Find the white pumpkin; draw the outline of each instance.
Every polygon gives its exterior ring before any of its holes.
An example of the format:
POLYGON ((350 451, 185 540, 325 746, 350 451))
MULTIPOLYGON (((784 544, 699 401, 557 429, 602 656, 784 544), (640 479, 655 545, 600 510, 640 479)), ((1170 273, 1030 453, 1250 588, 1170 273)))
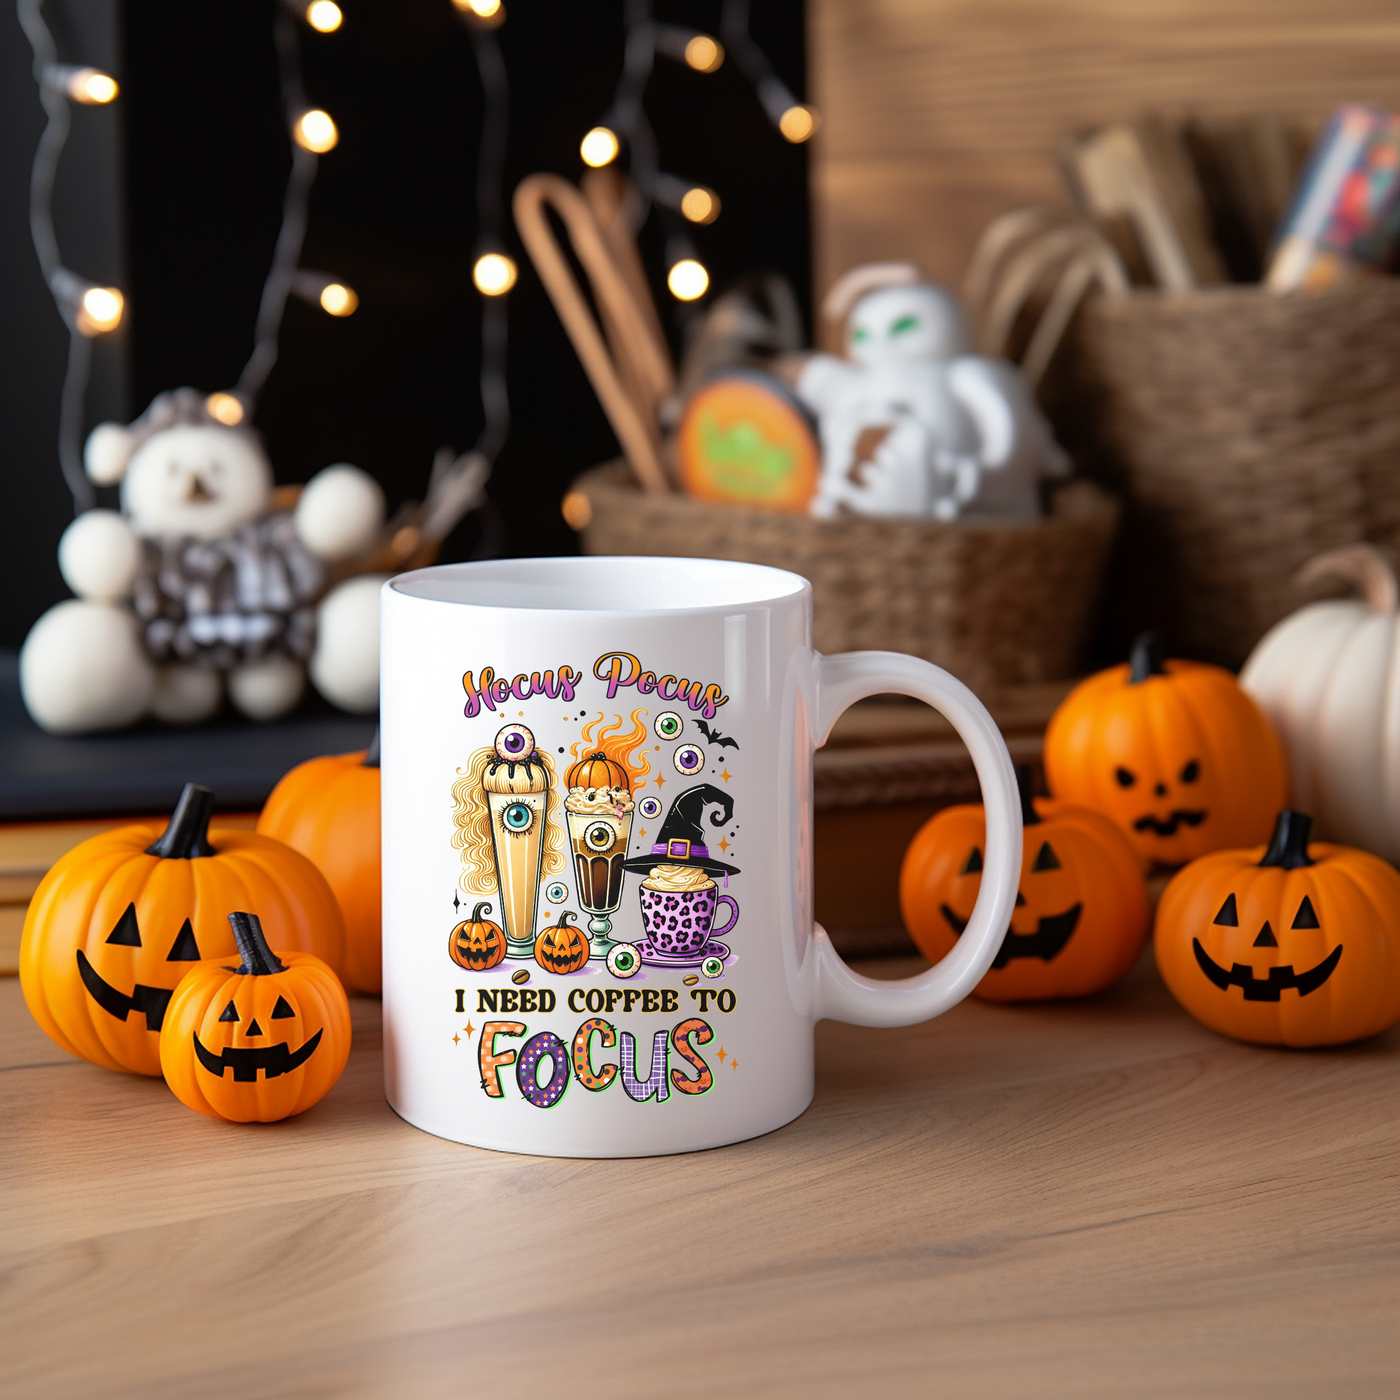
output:
POLYGON ((1255 647, 1239 679, 1274 724, 1287 746, 1290 776, 1289 806, 1313 815, 1318 836, 1371 851, 1400 863, 1400 594, 1394 573, 1383 555, 1371 545, 1361 544, 1327 552, 1311 561, 1298 576, 1302 583, 1333 575, 1355 584, 1361 597, 1308 604, 1275 626, 1255 647))

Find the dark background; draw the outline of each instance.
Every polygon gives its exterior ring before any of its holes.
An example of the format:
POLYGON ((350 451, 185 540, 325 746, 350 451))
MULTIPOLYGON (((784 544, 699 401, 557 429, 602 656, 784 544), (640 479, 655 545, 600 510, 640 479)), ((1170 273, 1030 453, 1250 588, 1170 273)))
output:
MULTIPOLYGON (((256 415, 280 482, 301 481, 331 461, 352 460, 382 481, 391 506, 421 494, 437 447, 470 448, 482 424, 477 386, 480 298, 471 284, 481 95, 470 39, 449 0, 341 1, 346 23, 331 36, 301 28, 307 97, 337 119, 341 144, 320 162, 301 265, 348 281, 362 299, 356 315, 339 321, 293 298, 284 321, 280 355, 256 415)), ((59 173, 58 231, 66 262, 81 274, 123 287, 128 297, 124 330, 99 341, 87 423, 135 416, 158 391, 186 384, 208 391, 232 385, 251 348, 253 318, 278 229, 289 157, 272 44, 272 0, 139 0, 52 0, 44 9, 65 61, 97 63, 122 82, 122 95, 110 109, 74 108, 74 133, 59 173)), ((17 646, 35 617, 66 593, 55 564, 56 542, 72 511, 56 458, 57 412, 67 337, 39 276, 27 228, 28 170, 42 122, 27 45, 8 6, 0 20, 0 284, 3 288, 0 393, 8 491, 0 554, 0 645, 17 646)), ((646 97, 665 169, 714 187, 724 202, 720 220, 690 233, 712 275, 712 292, 753 269, 781 270, 806 304, 810 278, 805 149, 782 141, 732 60, 705 76, 660 56, 646 97)), ((506 554, 571 553, 577 546, 557 507, 571 477, 617 451, 612 435, 512 226, 506 240, 522 274, 509 298, 512 431, 489 486, 506 554)), ((508 0, 506 23, 498 31, 512 90, 504 201, 522 176, 543 169, 579 177, 578 139, 604 116, 618 78, 623 36, 620 0, 508 0)), ((803 96, 802 0, 756 0, 751 29, 781 77, 803 96)), ((654 216, 641 237, 657 300, 678 345, 683 313, 664 288, 663 230, 654 216)), ((719 0, 659 0, 658 18, 716 32, 719 0)), ((448 542, 443 559, 464 558, 481 544, 479 521, 468 519, 448 542)))

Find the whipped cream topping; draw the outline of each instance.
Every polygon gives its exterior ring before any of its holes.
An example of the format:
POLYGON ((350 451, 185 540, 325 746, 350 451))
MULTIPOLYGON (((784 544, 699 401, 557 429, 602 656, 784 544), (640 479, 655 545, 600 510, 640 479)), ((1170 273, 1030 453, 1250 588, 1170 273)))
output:
POLYGON ((662 864, 652 868, 642 884, 646 888, 664 892, 687 892, 714 886, 714 880, 702 867, 662 864))
POLYGON ((590 788, 575 787, 568 790, 565 799, 565 810, 571 813, 590 815, 604 813, 620 816, 633 811, 634 799, 626 788, 612 788, 608 787, 590 788))

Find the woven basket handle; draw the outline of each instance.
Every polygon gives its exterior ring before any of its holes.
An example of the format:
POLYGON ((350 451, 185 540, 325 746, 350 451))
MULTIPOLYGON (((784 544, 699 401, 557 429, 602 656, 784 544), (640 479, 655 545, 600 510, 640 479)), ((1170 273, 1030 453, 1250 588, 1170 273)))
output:
POLYGON ((829 1018, 856 1024, 886 1027, 913 1024, 940 1015, 965 997, 987 972, 1010 925, 1021 869, 1021 814, 1014 769, 1004 741, 989 713, 966 686, 938 666, 906 655, 884 652, 860 652, 816 659, 816 747, 825 742, 838 715, 855 701, 875 694, 898 693, 920 699, 935 707, 951 722, 971 754, 982 789, 986 813, 986 855, 980 891, 969 923, 953 950, 934 967, 917 976, 899 981, 874 980, 851 971, 834 949, 824 929, 816 924, 814 943, 816 978, 814 1019, 829 1018))

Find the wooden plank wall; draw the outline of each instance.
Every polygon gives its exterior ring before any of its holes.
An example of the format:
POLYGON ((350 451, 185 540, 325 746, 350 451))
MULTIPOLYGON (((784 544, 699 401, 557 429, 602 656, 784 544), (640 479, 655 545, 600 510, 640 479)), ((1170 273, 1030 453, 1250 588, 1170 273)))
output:
POLYGON ((1321 119, 1338 100, 1354 99, 1400 109, 1400 4, 1395 0, 808 0, 812 93, 825 121, 813 152, 815 288, 818 297, 842 270, 860 261, 911 257, 938 279, 958 283, 977 235, 991 216, 1017 205, 1062 198, 1054 157, 1061 133, 1152 110, 1234 113, 1277 111, 1321 119))

